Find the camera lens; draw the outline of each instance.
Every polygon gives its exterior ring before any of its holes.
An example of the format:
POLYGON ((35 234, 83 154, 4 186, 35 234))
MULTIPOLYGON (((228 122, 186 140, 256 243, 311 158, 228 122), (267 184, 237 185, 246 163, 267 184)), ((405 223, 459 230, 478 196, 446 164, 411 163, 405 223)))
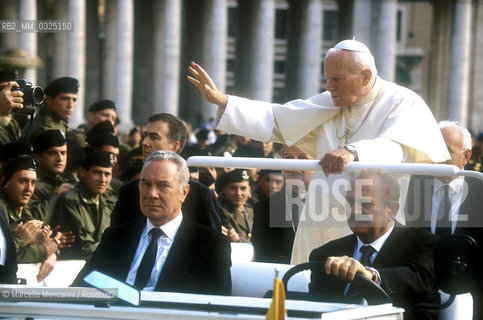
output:
POLYGON ((38 105, 42 104, 42 103, 44 99, 44 93, 42 88, 37 86, 32 88, 32 99, 35 104, 38 105))

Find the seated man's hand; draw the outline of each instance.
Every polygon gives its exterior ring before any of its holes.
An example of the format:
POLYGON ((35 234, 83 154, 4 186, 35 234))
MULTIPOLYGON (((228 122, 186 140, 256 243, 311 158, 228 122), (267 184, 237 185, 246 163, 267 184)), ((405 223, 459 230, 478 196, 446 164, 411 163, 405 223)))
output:
POLYGON ((187 76, 187 79, 198 88, 205 99, 209 102, 217 105, 222 108, 225 108, 228 100, 227 96, 219 91, 211 78, 205 70, 200 66, 193 61, 188 69, 192 76, 187 76))
POLYGON ((31 220, 24 223, 20 222, 15 228, 14 231, 14 235, 22 239, 24 246, 26 246, 31 243, 39 243, 39 238, 41 239, 43 236, 42 228, 43 222, 38 220, 31 220))
POLYGON ((57 242, 58 246, 59 249, 66 248, 70 248, 72 243, 74 243, 75 239, 75 235, 70 231, 59 233, 60 227, 59 225, 53 229, 55 233, 54 240, 55 241, 57 242))
POLYGON ((222 233, 227 236, 230 240, 232 242, 237 242, 239 241, 239 237, 238 233, 234 230, 234 228, 227 229, 226 227, 222 226, 222 233))
POLYGON ((319 163, 325 175, 327 176, 330 174, 338 174, 342 173, 345 168, 347 164, 354 161, 355 157, 351 152, 343 148, 339 148, 328 152, 320 159, 319 163))
POLYGON ((23 108, 23 93, 20 91, 12 91, 12 87, 18 87, 18 84, 14 81, 10 81, 12 82, 8 82, 2 90, 0 90, 0 116, 5 116, 9 114, 13 108, 23 108))
POLYGON ((37 275, 37 281, 40 282, 42 281, 50 274, 54 267, 57 260, 57 256, 54 252, 53 254, 49 255, 46 260, 42 263, 39 269, 39 271, 37 275))
POLYGON ((347 281, 353 281, 357 272, 361 273, 369 279, 373 278, 372 277, 372 272, 369 271, 357 260, 347 256, 340 257, 330 257, 326 260, 325 269, 326 274, 332 275, 342 280, 347 281))

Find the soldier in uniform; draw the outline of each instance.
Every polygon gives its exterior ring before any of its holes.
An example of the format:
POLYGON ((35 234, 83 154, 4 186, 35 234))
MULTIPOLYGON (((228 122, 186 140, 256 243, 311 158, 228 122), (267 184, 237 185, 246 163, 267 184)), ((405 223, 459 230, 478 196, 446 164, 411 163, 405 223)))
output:
POLYGON ((76 140, 79 144, 84 147, 87 136, 87 132, 100 122, 109 121, 112 125, 114 127, 117 116, 116 109, 116 105, 114 101, 106 99, 93 103, 88 109, 88 123, 80 125, 75 132, 76 140))
POLYGON ((13 234, 18 263, 42 263, 37 278, 39 282, 46 277, 53 268, 57 260, 57 250, 61 244, 63 235, 59 232, 52 238, 52 231, 48 225, 44 225, 42 221, 34 219, 27 207, 26 207, 34 191, 37 176, 35 163, 32 157, 25 155, 20 155, 19 157, 9 160, 4 169, 5 174, 2 181, 2 188, 0 191, 0 205, 2 207, 13 234))
POLYGON ((78 178, 72 173, 65 170, 67 159, 67 143, 64 134, 59 130, 47 130, 38 135, 34 142, 33 146, 34 156, 37 163, 37 174, 38 178, 32 199, 29 203, 29 207, 34 217, 47 223, 50 223, 55 207, 57 201, 61 195, 71 190, 78 181, 78 178))
POLYGON ((236 169, 236 170, 225 173, 221 176, 222 193, 219 199, 220 201, 220 211, 222 226, 222 232, 229 237, 232 242, 250 242, 253 223, 253 208, 249 202, 250 190, 249 177, 246 170, 236 169))
POLYGON ((45 89, 45 105, 40 108, 40 112, 35 117, 31 126, 27 125, 23 128, 22 135, 28 142, 33 142, 40 133, 47 130, 59 130, 66 134, 67 134, 68 122, 76 104, 79 84, 78 80, 70 77, 61 77, 63 78, 58 78, 49 83, 45 89))
POLYGON ((71 248, 67 248, 62 252, 61 259, 78 259, 89 260, 99 243, 104 230, 110 225, 111 213, 115 203, 115 199, 106 195, 106 191, 109 186, 112 176, 113 158, 112 154, 102 151, 92 151, 86 155, 86 157, 82 162, 79 171, 80 182, 72 190, 61 196, 57 203, 54 220, 67 230, 72 230, 76 238, 71 248))

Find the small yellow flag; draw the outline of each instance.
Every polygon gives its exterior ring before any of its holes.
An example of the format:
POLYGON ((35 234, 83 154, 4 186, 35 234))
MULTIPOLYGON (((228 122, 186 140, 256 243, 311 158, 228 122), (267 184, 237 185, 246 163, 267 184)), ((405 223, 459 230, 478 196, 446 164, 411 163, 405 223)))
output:
POLYGON ((266 320, 285 320, 286 316, 285 301, 285 291, 283 283, 280 278, 276 277, 274 280, 274 285, 272 301, 269 309, 266 314, 266 320))

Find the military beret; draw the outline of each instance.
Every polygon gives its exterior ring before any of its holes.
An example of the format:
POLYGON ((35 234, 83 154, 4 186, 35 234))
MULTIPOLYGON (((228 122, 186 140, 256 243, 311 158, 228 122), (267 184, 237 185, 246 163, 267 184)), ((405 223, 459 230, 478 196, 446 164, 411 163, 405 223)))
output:
POLYGON ((114 128, 112 124, 109 120, 108 120, 98 123, 88 130, 88 131, 86 135, 86 141, 89 142, 90 138, 94 136, 99 134, 103 134, 107 133, 114 134, 114 128))
POLYGON ((223 187, 231 183, 242 182, 248 181, 251 179, 250 178, 246 170, 242 169, 235 169, 235 170, 225 173, 221 176, 221 186, 223 187))
POLYGON ((17 157, 21 154, 31 154, 32 150, 32 148, 30 144, 26 144, 22 141, 16 141, 18 142, 13 142, 6 144, 0 148, 0 161, 6 162, 11 159, 17 157))
POLYGON ((3 170, 2 186, 5 186, 15 172, 22 170, 36 171, 36 164, 34 158, 29 155, 19 155, 18 157, 10 159, 2 170, 3 170))
POLYGON ((81 167, 87 170, 94 166, 98 166, 108 168, 112 168, 114 163, 114 158, 112 154, 108 152, 97 150, 95 151, 89 152, 83 160, 80 166, 81 167))
POLYGON ((258 174, 259 178, 263 177, 265 175, 273 173, 276 174, 283 174, 281 170, 271 170, 263 169, 258 172, 258 174))
POLYGON ((79 83, 77 79, 69 77, 62 77, 54 80, 49 83, 45 89, 45 94, 54 97, 61 93, 72 93, 77 94, 79 86, 79 83))
POLYGON ((88 140, 89 145, 90 145, 94 147, 99 148, 106 145, 112 146, 118 148, 119 148, 120 144, 119 142, 119 138, 111 133, 100 133, 89 137, 88 140))
POLYGON ((40 154, 49 149, 53 147, 58 147, 66 145, 66 140, 65 136, 62 131, 58 130, 48 130, 39 134, 34 141, 33 146, 34 153, 40 154))
POLYGON ((95 112, 107 109, 111 109, 116 110, 116 106, 115 102, 111 100, 106 99, 93 103, 88 109, 89 112, 95 112))

